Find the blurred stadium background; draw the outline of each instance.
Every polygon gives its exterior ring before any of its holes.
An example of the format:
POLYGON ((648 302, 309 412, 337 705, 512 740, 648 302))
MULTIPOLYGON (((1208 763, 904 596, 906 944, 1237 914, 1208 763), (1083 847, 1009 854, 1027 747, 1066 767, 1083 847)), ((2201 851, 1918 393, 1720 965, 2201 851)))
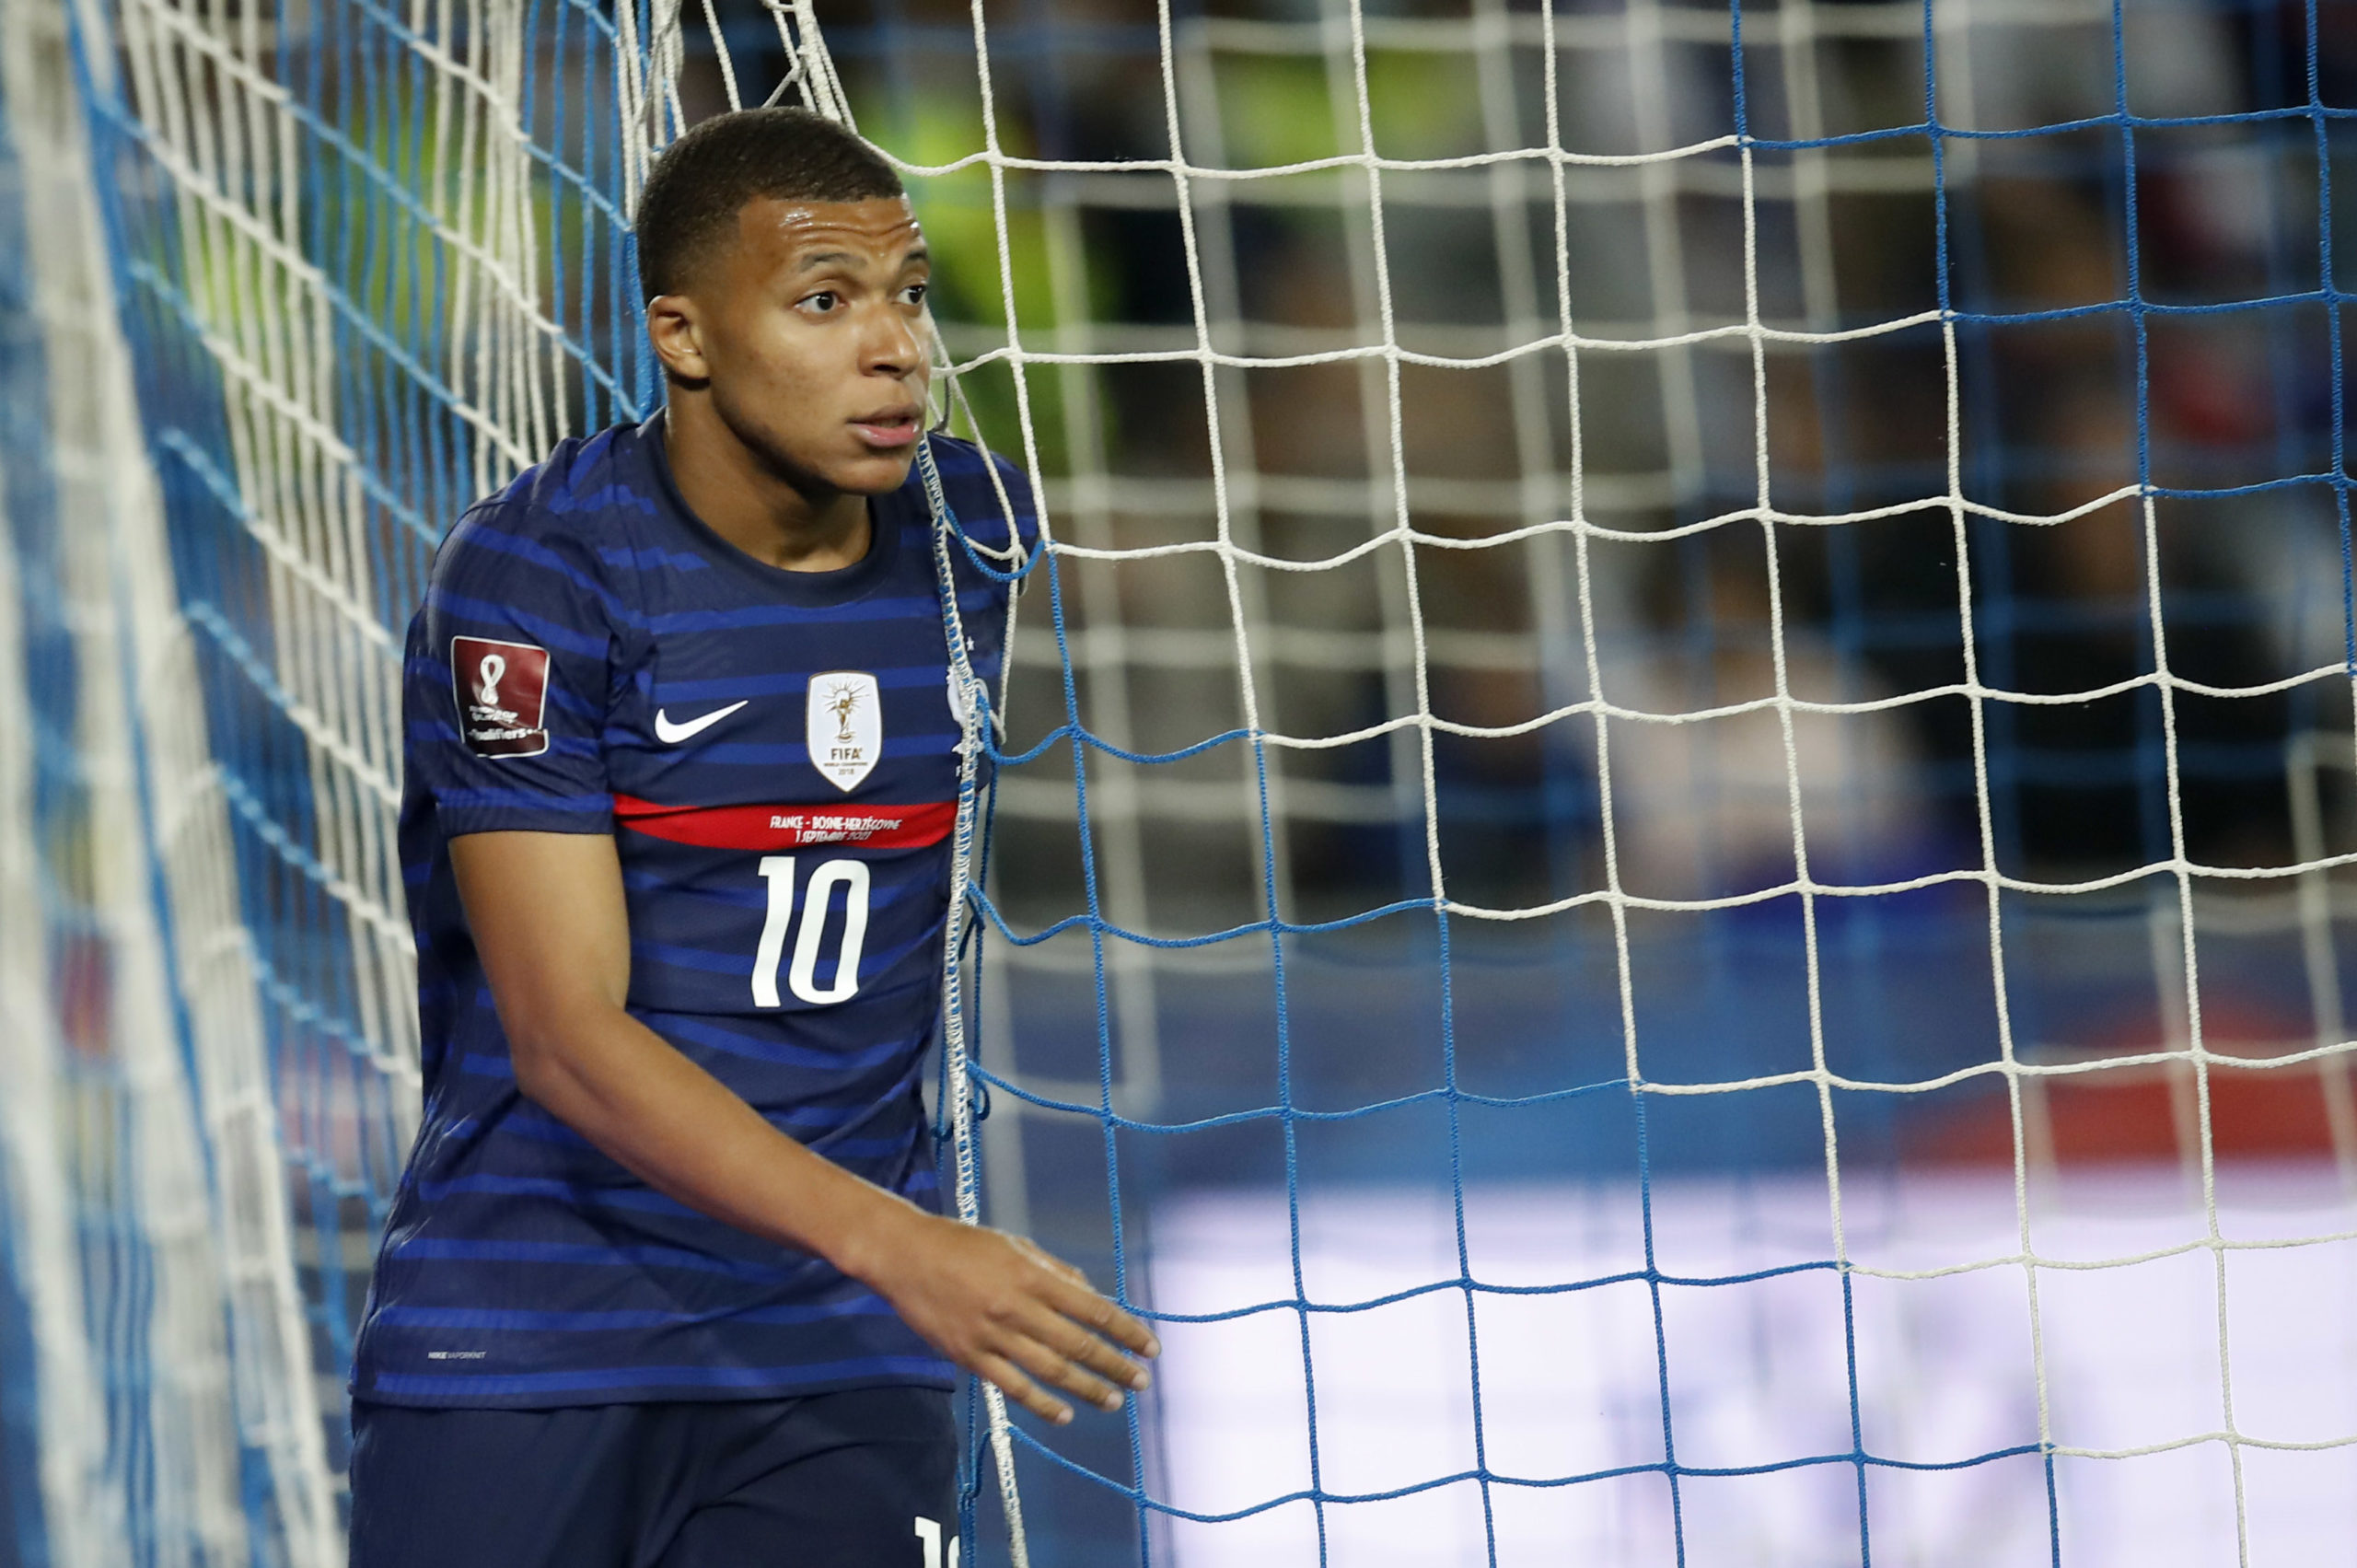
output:
MULTIPOLYGON (((335 1560, 350 1333, 418 1092, 406 936, 389 848, 397 642, 441 528, 554 438, 655 406, 621 219, 650 152, 730 100, 833 91, 911 178, 938 261, 935 311, 979 431, 1039 475, 1059 553, 1021 610, 978 995, 987 1208, 1168 1318, 1162 1389, 1128 1414, 1017 1442, 1032 1560, 1046 1563, 2215 1564, 2345 1562, 2357 1456, 2357 1122, 2343 1007, 2353 821, 2345 308, 2357 248, 2357 6, 2312 0, 1385 0, 1381 3, 825 0, 810 10, 523 0, 6 0, 0 36, 0 1562, 312 1563, 335 1560)), ((987 1476, 970 1547, 1006 1552, 987 1476)))

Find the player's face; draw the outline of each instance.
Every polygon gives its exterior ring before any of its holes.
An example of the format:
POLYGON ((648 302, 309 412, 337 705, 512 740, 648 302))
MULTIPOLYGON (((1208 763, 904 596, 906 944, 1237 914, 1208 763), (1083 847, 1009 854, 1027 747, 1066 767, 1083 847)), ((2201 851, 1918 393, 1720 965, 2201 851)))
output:
POLYGON ((904 481, 922 431, 930 370, 931 323, 925 301, 929 265, 921 230, 904 197, 836 203, 761 199, 741 209, 737 242, 714 260, 706 282, 692 289, 700 318, 698 338, 714 410, 734 434, 774 471, 802 489, 867 494, 890 492, 904 481))

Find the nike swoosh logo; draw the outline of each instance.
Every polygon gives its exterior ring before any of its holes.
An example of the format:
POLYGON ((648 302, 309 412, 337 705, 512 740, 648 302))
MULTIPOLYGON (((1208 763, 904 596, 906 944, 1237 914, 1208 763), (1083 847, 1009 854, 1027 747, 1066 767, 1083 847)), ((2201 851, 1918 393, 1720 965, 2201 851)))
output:
POLYGON ((667 744, 675 744, 693 737, 749 704, 748 698, 686 722, 674 724, 661 709, 656 716, 655 728, 658 739, 667 744))

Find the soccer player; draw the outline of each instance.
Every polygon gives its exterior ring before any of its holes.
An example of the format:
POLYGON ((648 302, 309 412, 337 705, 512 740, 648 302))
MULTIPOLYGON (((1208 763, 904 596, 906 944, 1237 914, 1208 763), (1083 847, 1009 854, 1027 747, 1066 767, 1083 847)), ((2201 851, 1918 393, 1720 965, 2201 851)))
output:
MULTIPOLYGON (((650 175, 636 225, 650 337, 667 376, 668 407, 648 422, 572 441, 464 517, 442 547, 407 642, 401 846, 420 960, 424 1121, 391 1212, 354 1370, 353 1559, 356 1568, 938 1568, 956 1558, 954 1367, 974 1371, 1047 1420, 1070 1420, 1066 1395, 1114 1410, 1158 1347, 1145 1328, 1026 1240, 944 1219, 919 1082, 937 1018, 960 727, 916 449, 930 441, 953 511, 978 544, 1003 549, 1037 532, 1024 476, 924 427, 930 342, 925 243, 894 170, 854 134, 804 110, 762 110, 708 120, 671 146, 650 175)), ((952 547, 972 667, 987 681, 1001 667, 1005 588, 952 547)))

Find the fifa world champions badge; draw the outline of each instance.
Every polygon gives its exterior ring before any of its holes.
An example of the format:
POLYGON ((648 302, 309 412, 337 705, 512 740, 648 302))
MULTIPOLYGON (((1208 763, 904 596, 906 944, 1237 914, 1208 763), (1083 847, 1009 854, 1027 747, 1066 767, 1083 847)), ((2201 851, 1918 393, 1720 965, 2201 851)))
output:
POLYGON ((836 671, 812 675, 808 689, 806 738, 811 764, 822 776, 846 793, 855 788, 874 769, 881 751, 880 692, 877 679, 871 672, 836 671))
POLYGON ((549 663, 548 650, 536 645, 463 636, 452 638, 451 664, 461 733, 469 751, 486 758, 535 756, 546 751, 550 743, 544 715, 549 663))

